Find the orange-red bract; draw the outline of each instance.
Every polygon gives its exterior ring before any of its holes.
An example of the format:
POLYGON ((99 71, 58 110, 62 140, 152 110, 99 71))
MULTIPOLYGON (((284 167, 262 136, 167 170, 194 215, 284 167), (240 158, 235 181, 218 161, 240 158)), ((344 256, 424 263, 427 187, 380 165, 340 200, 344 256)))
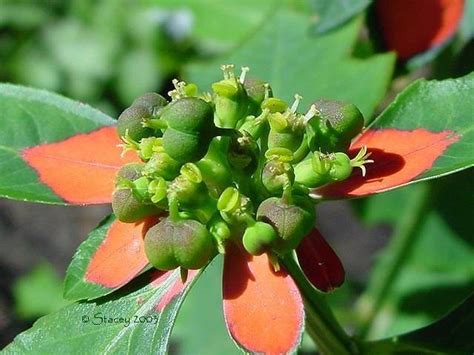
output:
POLYGON ((309 235, 304 238, 297 248, 296 251, 299 263, 308 280, 318 289, 325 292, 329 292, 342 285, 345 278, 345 272, 342 263, 337 255, 331 247, 317 230, 313 229, 309 235))
POLYGON ((129 152, 122 159, 121 155, 122 149, 118 146, 121 142, 114 127, 104 127, 89 133, 79 134, 58 142, 31 147, 23 150, 22 157, 28 164, 36 170, 42 183, 50 187, 54 193, 67 202, 73 204, 87 204, 110 203, 114 186, 114 180, 116 173, 124 164, 139 160, 135 152, 129 152))
POLYGON ((401 59, 407 59, 416 54, 424 51, 430 48, 441 44, 454 34, 460 22, 463 12, 464 0, 378 0, 376 4, 377 19, 383 38, 388 49, 395 50, 401 59))
POLYGON ((290 276, 284 270, 275 273, 266 255, 258 256, 251 256, 231 243, 226 251, 224 267, 223 283, 224 313, 227 326, 233 338, 244 348, 250 352, 273 354, 288 353, 295 350, 299 343, 304 323, 304 314, 303 303, 298 288, 290 276))
POLYGON ((150 219, 143 222, 134 224, 128 223, 123 223, 117 220, 110 227, 103 241, 93 255, 88 266, 84 277, 87 282, 98 284, 108 288, 117 288, 127 283, 140 273, 149 262, 144 251, 144 244, 143 239, 144 235, 153 223, 150 219))
POLYGON ((409 131, 393 129, 368 130, 353 143, 349 155, 354 156, 361 147, 365 145, 371 153, 370 159, 374 159, 374 163, 366 165, 367 173, 364 177, 359 169, 355 170, 350 178, 339 183, 332 184, 314 191, 315 194, 327 197, 357 197, 385 191, 408 183, 428 169, 432 167, 437 158, 441 156, 448 146, 457 141, 461 138, 452 131, 432 132, 422 128, 409 131))

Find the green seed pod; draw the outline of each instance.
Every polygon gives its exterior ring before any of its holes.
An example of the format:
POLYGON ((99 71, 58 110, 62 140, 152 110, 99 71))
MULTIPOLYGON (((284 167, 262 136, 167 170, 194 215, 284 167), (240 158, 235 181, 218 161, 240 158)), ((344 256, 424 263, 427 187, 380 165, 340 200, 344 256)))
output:
POLYGON ((131 106, 122 112, 118 119, 117 126, 118 133, 121 138, 127 136, 133 140, 138 142, 142 138, 151 136, 153 134, 153 130, 147 127, 143 126, 145 120, 151 118, 151 114, 145 107, 141 106, 131 106))
POLYGON ((317 111, 317 115, 308 122, 307 130, 309 137, 309 145, 313 151, 318 150, 325 152, 329 152, 346 151, 350 144, 351 140, 361 132, 364 124, 364 119, 362 114, 355 105, 339 101, 320 99, 313 104, 317 111))
POLYGON ((177 100, 168 105, 161 115, 161 120, 166 121, 169 127, 177 131, 196 135, 205 130, 207 131, 212 130, 213 122, 213 111, 211 105, 202 99, 195 97, 184 97, 177 100))
POLYGON ((168 101, 162 96, 156 93, 150 92, 151 93, 146 93, 142 95, 134 100, 131 106, 141 106, 148 110, 149 114, 155 118, 159 116, 159 114, 164 107, 168 104, 168 101))
POLYGON ((187 269, 199 269, 205 266, 215 252, 213 238, 204 225, 197 221, 193 220, 185 220, 173 221, 169 218, 164 218, 157 224, 148 230, 145 236, 144 244, 147 257, 151 264, 156 268, 160 270, 171 270, 180 267, 187 269))
POLYGON ((261 203, 257 211, 257 219, 266 222, 273 226, 278 233, 279 238, 273 245, 273 249, 277 252, 283 254, 293 250, 310 231, 314 225, 315 219, 315 212, 314 207, 309 200, 298 197, 294 198, 293 205, 280 198, 272 197, 261 203))
POLYGON ((206 154, 211 138, 202 134, 195 134, 177 130, 173 128, 167 128, 163 135, 163 146, 167 154, 175 160, 181 163, 196 161, 200 159, 206 154))
POLYGON ((146 217, 160 213, 161 209, 152 203, 145 203, 133 190, 131 186, 133 181, 137 180, 142 177, 143 164, 133 163, 122 167, 117 174, 116 181, 117 186, 112 197, 112 208, 115 215, 120 221, 129 223, 139 221, 146 217), (127 182, 130 184, 127 186, 127 182))
POLYGON ((268 97, 272 97, 272 93, 271 89, 266 82, 260 79, 246 77, 243 85, 247 93, 249 103, 248 106, 247 115, 259 115, 261 111, 261 105, 268 94, 268 97))
POLYGON ((292 185, 294 181, 294 172, 292 167, 289 163, 276 160, 271 160, 265 164, 262 173, 262 182, 263 186, 267 189, 270 194, 274 195, 278 195, 282 193, 285 188, 292 185))
POLYGON ((272 245, 278 238, 277 232, 275 230, 270 224, 262 222, 257 222, 251 226, 247 227, 244 233, 243 238, 243 244, 247 252, 248 252, 252 255, 258 256, 271 249, 272 245))

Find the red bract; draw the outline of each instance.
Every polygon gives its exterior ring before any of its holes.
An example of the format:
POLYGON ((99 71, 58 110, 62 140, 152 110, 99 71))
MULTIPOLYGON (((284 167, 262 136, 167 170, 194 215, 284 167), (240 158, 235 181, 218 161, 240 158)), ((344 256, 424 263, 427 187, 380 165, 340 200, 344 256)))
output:
POLYGON ((455 33, 462 17, 464 0, 378 0, 376 4, 377 19, 383 38, 388 49, 396 51, 398 55, 401 59, 407 59, 416 54, 442 44, 455 33))
MULTIPOLYGON (((304 323, 304 311, 302 298, 294 281, 285 270, 274 271, 266 255, 250 256, 237 246, 229 244, 226 251, 223 278, 223 298, 226 323, 233 338, 246 350, 251 352, 284 353, 294 351, 299 343, 304 323)), ((130 156, 120 157, 121 150, 116 147, 120 140, 116 137, 115 127, 106 127, 87 134, 81 134, 53 144, 46 144, 23 150, 22 156, 37 172, 41 181, 67 202, 77 204, 109 203, 114 185, 114 176, 119 167, 134 159, 130 156)), ((346 181, 313 192, 319 196, 339 197, 364 196, 407 184, 432 166, 447 147, 459 138, 450 131, 436 133, 421 129, 405 131, 395 129, 367 130, 354 143, 352 148, 355 152, 361 145, 366 145, 375 162, 367 167, 366 177, 356 173, 346 181)), ((127 283, 147 267, 148 262, 143 250, 143 236, 149 223, 127 224, 115 221, 90 261, 84 276, 85 282, 109 289, 117 288, 127 283)), ((327 291, 339 286, 345 277, 342 265, 334 252, 315 229, 301 244, 297 251, 300 264, 308 279, 320 290, 327 291)), ((156 310, 160 311, 175 298, 194 277, 197 272, 190 272, 185 283, 178 279, 156 305, 156 310)), ((169 281, 170 272, 156 272, 151 284, 160 284, 169 281)))

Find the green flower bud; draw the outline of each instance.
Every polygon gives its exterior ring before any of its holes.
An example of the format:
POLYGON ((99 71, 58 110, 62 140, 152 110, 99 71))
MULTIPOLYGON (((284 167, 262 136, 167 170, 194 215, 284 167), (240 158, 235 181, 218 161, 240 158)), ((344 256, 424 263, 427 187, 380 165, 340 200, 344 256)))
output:
POLYGON ((183 207, 196 209, 209 200, 209 194, 203 181, 201 173, 198 167, 192 163, 185 163, 180 170, 180 175, 173 180, 169 187, 169 193, 176 198, 183 207))
POLYGON ((325 155, 316 151, 311 158, 304 160, 296 165, 295 165, 294 169, 295 175, 295 182, 309 188, 313 188, 321 186, 331 181, 331 178, 329 174, 332 166, 332 161, 325 155))
POLYGON ((177 131, 196 135, 205 130, 209 131, 213 125, 213 111, 211 105, 202 99, 195 97, 184 97, 168 105, 161 115, 161 120, 166 121, 169 127, 177 131))
POLYGON ((131 106, 122 112, 118 119, 117 126, 118 133, 120 137, 128 137, 133 140, 138 142, 142 138, 151 136, 153 134, 153 130, 147 127, 144 127, 143 125, 147 119, 151 118, 151 114, 145 107, 139 106, 131 106))
POLYGON ((314 225, 315 219, 315 212, 314 207, 309 200, 299 197, 295 197, 293 203, 289 203, 280 198, 272 197, 261 203, 257 211, 257 219, 266 222, 273 226, 278 233, 278 238, 273 245, 273 249, 277 252, 283 254, 293 250, 310 231, 314 225))
POLYGON ((315 117, 309 120, 307 127, 310 148, 314 151, 319 150, 323 152, 329 152, 346 151, 350 144, 351 140, 361 132, 364 124, 364 119, 362 114, 355 105, 339 101, 320 99, 313 104, 317 113, 315 117))
POLYGON ((329 173, 332 181, 342 181, 346 179, 351 175, 353 168, 350 158, 344 153, 339 152, 334 154, 332 158, 332 165, 329 173))
POLYGON ((270 224, 262 222, 257 222, 251 226, 247 227, 245 231, 242 239, 244 247, 248 253, 258 256, 265 252, 270 250, 273 244, 278 238, 277 232, 275 230, 270 224))
POLYGON ((262 110, 267 108, 270 113, 278 113, 276 112, 282 113, 284 112, 288 109, 288 105, 282 100, 277 98, 271 97, 269 97, 262 102, 261 106, 262 110))
POLYGON ((148 110, 149 114, 154 118, 158 117, 161 111, 169 102, 162 96, 156 93, 150 92, 151 93, 146 93, 142 95, 134 100, 131 106, 141 106, 148 110))
POLYGON ((252 201, 248 197, 241 194, 235 187, 229 187, 223 191, 217 202, 217 209, 219 210, 222 217, 225 221, 237 229, 244 224, 248 223, 249 219, 253 212, 253 208, 252 201))
POLYGON ((213 197, 218 198, 225 188, 232 184, 232 177, 231 168, 227 159, 228 144, 226 140, 221 138, 214 138, 211 142, 208 150, 206 154, 202 159, 195 163, 199 169, 203 177, 203 179, 206 185, 213 197))
MULTIPOLYGON (((283 155, 280 159, 272 159, 267 162, 264 167, 262 173, 262 183, 269 193, 273 195, 281 195, 284 190, 292 186, 295 177, 293 169, 291 164, 287 161, 283 160, 283 155)), ((290 150, 284 149, 274 149, 267 151, 266 156, 270 152, 279 150, 283 151, 287 151, 291 154, 290 150)))
POLYGON ((139 156, 143 161, 147 161, 150 160, 153 155, 158 152, 164 152, 162 138, 154 137, 148 137, 140 140, 140 142, 138 145, 138 152, 139 156))
POLYGON ((203 224, 194 220, 185 220, 173 221, 169 218, 165 218, 147 231, 144 242, 146 255, 151 264, 156 268, 160 270, 171 270, 180 267, 187 269, 199 269, 205 266, 215 252, 212 236, 203 224))
POLYGON ((264 81, 256 78, 252 78, 246 77, 243 85, 247 93, 249 101, 247 115, 259 115, 261 112, 261 105, 264 100, 269 97, 272 97, 272 93, 271 89, 268 84, 264 81))
POLYGON ((214 102, 215 106, 215 122, 218 127, 223 128, 234 128, 237 126, 237 122, 245 116, 248 106, 248 99, 247 94, 242 83, 245 79, 245 71, 243 67, 243 73, 240 80, 234 76, 232 65, 221 66, 224 72, 224 80, 212 84, 212 89, 215 94, 214 102))
POLYGON ((220 254, 225 254, 225 246, 227 242, 231 237, 231 232, 229 227, 225 221, 222 218, 219 213, 216 213, 211 219, 208 223, 208 229, 213 237, 215 238, 218 250, 220 254))
POLYGON ((366 170, 365 165, 369 163, 373 163, 373 160, 368 159, 371 153, 367 153, 367 149, 364 145, 354 159, 350 159, 346 154, 341 152, 326 154, 318 152, 314 152, 312 157, 297 164, 294 169, 295 171, 295 180, 297 183, 309 188, 315 188, 333 182, 342 181, 348 178, 351 174, 355 166, 362 170, 362 174, 365 176, 366 170))
POLYGON ((252 174, 257 167, 259 154, 259 148, 255 141, 248 133, 244 132, 241 136, 235 136, 231 138, 230 144, 228 152, 228 161, 234 168, 247 174, 252 174))
POLYGON ((181 164, 172 158, 165 152, 154 153, 143 169, 143 174, 151 178, 155 178, 162 177, 166 180, 171 180, 175 178, 179 174, 179 170, 181 166, 181 164))
POLYGON ((134 190, 133 182, 142 178, 143 164, 133 163, 122 167, 117 174, 116 181, 116 187, 112 197, 112 208, 115 215, 120 221, 129 223, 139 221, 148 216, 159 214, 162 210, 160 208, 149 201, 144 201, 138 192, 134 190))

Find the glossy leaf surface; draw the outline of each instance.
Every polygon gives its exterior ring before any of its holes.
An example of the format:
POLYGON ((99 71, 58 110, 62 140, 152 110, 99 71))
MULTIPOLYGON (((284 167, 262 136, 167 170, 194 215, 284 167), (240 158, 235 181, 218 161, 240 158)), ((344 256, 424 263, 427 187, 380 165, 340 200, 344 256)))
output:
POLYGON ((115 120, 88 106, 45 91, 7 84, 0 84, 0 195, 7 198, 46 203, 101 203, 110 201, 110 195, 113 185, 113 176, 118 166, 127 161, 120 158, 120 150, 116 145, 120 142, 117 136, 113 134, 114 128, 102 128, 114 124, 115 120))
POLYGON ((184 286, 181 282, 179 270, 164 274, 156 273, 151 281, 149 273, 145 274, 125 291, 112 296, 108 296, 99 300, 72 304, 54 313, 39 319, 32 328, 22 333, 5 349, 5 353, 62 353, 66 354, 75 353, 87 354, 106 353, 125 353, 130 352, 146 354, 153 353, 166 353, 168 349, 170 333, 179 309, 185 296, 196 278, 197 274, 190 275, 184 286), (172 289, 176 291, 173 297, 168 297, 172 289), (181 287, 177 288, 178 283, 181 287))
POLYGON ((348 197, 363 196, 388 190, 414 182, 438 177, 468 168, 474 165, 473 151, 474 147, 474 106, 471 98, 474 93, 474 73, 462 78, 439 81, 417 81, 402 92, 394 101, 353 144, 354 153, 361 145, 366 145, 375 163, 367 165, 367 174, 363 178, 360 171, 355 171, 350 178, 342 182, 320 189, 317 194, 333 197, 348 197))

